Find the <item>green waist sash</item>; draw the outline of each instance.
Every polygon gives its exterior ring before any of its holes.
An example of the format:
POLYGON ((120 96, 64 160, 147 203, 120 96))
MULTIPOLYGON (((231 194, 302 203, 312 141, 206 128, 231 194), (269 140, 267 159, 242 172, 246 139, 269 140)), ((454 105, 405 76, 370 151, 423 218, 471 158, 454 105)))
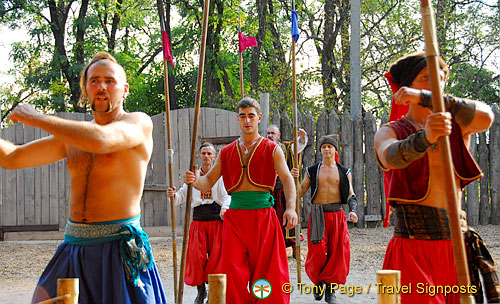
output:
POLYGON ((72 245, 88 246, 100 244, 115 240, 120 240, 120 255, 128 279, 135 287, 141 287, 145 285, 140 279, 140 271, 146 271, 146 269, 152 269, 154 262, 148 236, 144 231, 140 225, 140 215, 133 218, 113 221, 93 223, 82 223, 74 222, 69 219, 65 230, 65 242, 72 245))
POLYGON ((231 193, 231 200, 230 209, 260 209, 272 207, 274 204, 274 200, 272 196, 269 192, 255 191, 242 191, 238 192, 231 193))

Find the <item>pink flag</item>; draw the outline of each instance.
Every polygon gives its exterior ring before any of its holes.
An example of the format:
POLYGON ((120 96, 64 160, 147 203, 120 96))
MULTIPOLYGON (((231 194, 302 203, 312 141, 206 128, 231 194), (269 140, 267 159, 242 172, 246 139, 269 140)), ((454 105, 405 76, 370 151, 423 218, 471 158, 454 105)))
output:
POLYGON ((167 61, 171 62, 173 68, 175 65, 173 61, 171 50, 169 39, 169 38, 165 31, 162 31, 162 44, 164 59, 167 59, 167 61))
POLYGON ((238 33, 239 41, 239 52, 241 53, 248 47, 255 47, 258 45, 257 42, 256 38, 252 37, 249 37, 244 35, 240 32, 238 33))

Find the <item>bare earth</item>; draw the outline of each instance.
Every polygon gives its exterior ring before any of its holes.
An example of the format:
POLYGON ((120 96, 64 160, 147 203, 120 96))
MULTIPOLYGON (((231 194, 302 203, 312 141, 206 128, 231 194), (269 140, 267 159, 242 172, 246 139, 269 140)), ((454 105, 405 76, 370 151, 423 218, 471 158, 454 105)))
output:
MULTIPOLYGON (((0 243, 0 303, 7 304, 29 303, 38 278, 49 261, 61 241, 6 241, 0 243)), ((376 271, 381 269, 387 243, 392 235, 392 229, 375 228, 371 229, 350 228, 351 242, 351 260, 350 271, 343 294, 337 292, 337 296, 344 303, 377 303, 376 289, 373 284, 376 280, 376 271), (360 285, 363 290, 361 294, 348 295, 348 288, 353 288, 360 285)), ((153 237, 151 241, 155 258, 167 295, 168 303, 174 303, 173 292, 173 279, 172 246, 170 238, 153 237)), ((291 303, 315 303, 312 295, 308 289, 312 285, 305 272, 303 267, 307 251, 307 244, 303 241, 302 248, 302 292, 297 283, 297 267, 296 260, 291 257, 291 249, 289 255, 290 278, 293 289, 291 296, 291 303)), ((486 242, 496 262, 500 261, 500 226, 480 226, 476 229, 486 242)), ((184 286, 183 303, 192 303, 196 295, 196 287, 184 286)), ((178 249, 177 254, 180 258, 182 240, 177 238, 178 249)))

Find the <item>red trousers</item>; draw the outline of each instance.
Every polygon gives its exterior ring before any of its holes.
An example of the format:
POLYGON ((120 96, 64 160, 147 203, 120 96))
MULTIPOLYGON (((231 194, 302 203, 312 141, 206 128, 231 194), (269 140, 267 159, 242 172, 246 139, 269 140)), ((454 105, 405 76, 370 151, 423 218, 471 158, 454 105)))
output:
POLYGON ((197 221, 193 220, 190 226, 188 246, 186 256, 186 266, 184 282, 188 285, 193 286, 197 286, 208 281, 208 274, 220 273, 222 241, 222 220, 204 221, 197 221))
POLYGON ((324 236, 320 243, 314 244, 310 242, 311 219, 309 217, 308 232, 308 252, 305 264, 305 271, 312 282, 316 285, 321 281, 329 283, 345 284, 347 276, 349 272, 350 260, 350 239, 345 214, 343 210, 335 212, 324 212, 325 222, 325 231, 324 236))
POLYGON ((418 304, 423 303, 430 304, 445 303, 450 304, 460 303, 460 295, 455 293, 451 293, 445 296, 443 293, 436 293, 435 286, 454 286, 458 285, 453 252, 451 240, 419 240, 397 237, 393 237, 388 244, 383 265, 383 269, 392 269, 401 271, 401 286, 411 286, 411 293, 401 293, 401 302, 404 304, 418 304))
POLYGON ((289 276, 287 256, 280 224, 273 208, 251 210, 231 209, 227 210, 224 216, 222 258, 222 272, 227 274, 227 285, 226 302, 234 304, 267 303, 271 304, 290 303, 290 295, 282 292, 283 283, 289 283, 289 276), (265 299, 259 300, 249 291, 252 287, 253 283, 260 279, 268 280, 272 287, 271 294, 265 299))

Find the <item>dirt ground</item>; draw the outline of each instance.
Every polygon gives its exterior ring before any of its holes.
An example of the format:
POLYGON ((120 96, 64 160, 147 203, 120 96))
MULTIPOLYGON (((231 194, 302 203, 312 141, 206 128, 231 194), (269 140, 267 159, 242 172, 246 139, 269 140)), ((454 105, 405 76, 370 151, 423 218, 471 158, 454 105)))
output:
MULTIPOLYGON (((61 241, 5 241, 0 243, 0 303, 5 304, 29 303, 38 278, 61 241)), ((351 242, 351 256, 350 273, 345 286, 361 286, 363 290, 361 294, 348 295, 348 288, 344 294, 338 294, 338 298, 344 303, 377 303, 376 289, 373 285, 376 281, 376 271, 381 269, 386 246, 392 235, 392 229, 375 228, 371 229, 350 228, 351 242)), ((173 303, 172 247, 170 238, 156 238, 150 238, 155 258, 167 295, 168 302, 173 303)), ((291 257, 291 249, 289 253, 290 280, 292 284, 291 303, 315 303, 312 295, 307 288, 312 285, 305 273, 303 266, 307 252, 307 243, 302 243, 302 269, 301 274, 305 289, 300 290, 297 281, 297 267, 296 260, 291 257)), ((486 242, 496 262, 500 261, 500 226, 480 226, 476 229, 486 242)), ((184 286, 183 303, 192 303, 196 295, 196 287, 184 286)), ((178 248, 177 253, 180 258, 182 240, 177 238, 178 248)))

